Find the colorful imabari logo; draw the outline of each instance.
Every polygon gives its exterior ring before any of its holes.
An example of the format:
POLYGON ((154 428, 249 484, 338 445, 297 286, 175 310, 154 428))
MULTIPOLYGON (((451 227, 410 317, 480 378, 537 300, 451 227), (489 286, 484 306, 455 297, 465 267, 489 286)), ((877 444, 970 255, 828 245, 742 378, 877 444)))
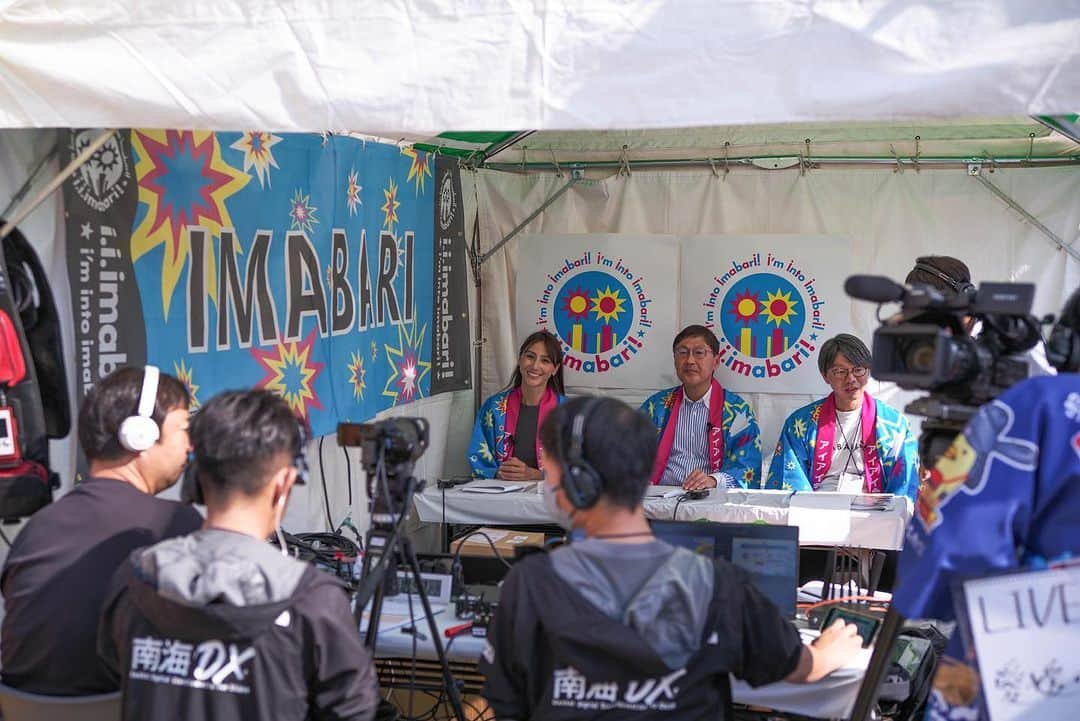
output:
POLYGON ((619 258, 610 258, 599 252, 587 251, 575 260, 564 259, 563 265, 546 277, 547 283, 536 300, 538 309, 535 324, 552 330, 562 342, 566 369, 587 373, 604 373, 620 367, 629 361, 643 346, 648 330, 653 326, 648 314, 651 301, 647 293, 643 276, 634 272, 619 258))
POLYGON ((743 261, 733 261, 723 274, 714 276, 714 286, 703 303, 706 326, 718 332, 721 342, 720 357, 725 365, 735 373, 754 378, 775 378, 796 370, 816 349, 815 343, 826 329, 821 310, 826 301, 818 296, 814 277, 808 277, 792 259, 783 260, 768 253, 763 266, 760 252, 743 261))

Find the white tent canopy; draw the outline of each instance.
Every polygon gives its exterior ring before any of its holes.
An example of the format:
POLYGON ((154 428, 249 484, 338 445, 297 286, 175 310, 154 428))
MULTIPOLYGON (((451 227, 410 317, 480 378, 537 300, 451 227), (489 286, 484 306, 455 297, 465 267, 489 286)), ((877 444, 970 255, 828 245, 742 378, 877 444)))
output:
MULTIPOLYGON (((204 128, 218 130, 347 131, 440 145, 435 135, 447 130, 539 130, 491 158, 491 168, 464 174, 465 218, 479 208, 481 251, 489 250, 565 183, 556 164, 629 162, 632 178, 599 167, 485 265, 482 391, 489 392, 507 379, 518 343, 510 306, 520 247, 534 233, 843 233, 857 240, 862 269, 895 274, 917 253, 940 252, 969 257, 978 277, 1036 281, 1039 311, 1053 310, 1080 277, 1080 263, 1064 259, 1047 237, 967 175, 964 158, 1011 160, 1013 166, 993 180, 1069 245, 1076 242, 1080 220, 1080 146, 1026 118, 1080 109, 1080 2, 863 0, 859 1, 502 0, 357 3, 352 0, 179 0, 175 2, 116 0, 93 7, 38 0, 0 0, 0 129, 0 183, 0 205, 6 204, 54 139, 52 131, 27 128, 108 127, 204 128), (767 170, 749 160, 781 156, 796 159, 865 158, 896 161, 898 167, 767 170), (745 159, 725 181, 700 160, 745 159), (950 159, 948 170, 899 173, 892 171, 937 158, 950 159), (648 161, 698 161, 698 168, 648 168, 648 161)), ((424 415, 445 431, 423 458, 418 472, 427 478, 464 471, 464 445, 472 420, 472 393, 462 392, 420 401, 397 411, 424 415)), ((20 225, 52 273, 61 315, 70 318, 61 201, 55 194, 20 225)), ((323 456, 335 523, 347 512, 342 453, 329 440, 323 456)), ((318 528, 324 515, 321 488, 315 483, 290 507, 290 528, 318 528)), ((54 444, 54 464, 69 484, 73 443, 54 444)), ((759 399, 775 429, 792 402, 759 399)), ((357 472, 353 517, 364 508, 357 472)), ((870 309, 851 324, 868 333, 870 309)), ((65 327, 64 343, 72 348, 72 328, 65 327)))
POLYGON ((176 0, 65 4, 42 0, 0 0, 0 127, 141 127, 295 131, 354 130, 396 137, 480 128, 581 129, 683 127, 708 125, 968 117, 1018 117, 1075 112, 1080 94, 1080 2, 1011 0, 927 3, 916 0, 760 0, 503 0, 357 3, 352 0, 176 0))

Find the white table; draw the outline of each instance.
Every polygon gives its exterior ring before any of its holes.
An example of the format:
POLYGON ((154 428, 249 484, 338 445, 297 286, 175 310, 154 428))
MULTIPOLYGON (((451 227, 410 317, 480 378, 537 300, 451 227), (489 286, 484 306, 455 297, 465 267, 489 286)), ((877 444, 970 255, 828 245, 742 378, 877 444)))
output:
MULTIPOLYGON (((905 527, 912 513, 906 499, 896 498, 887 510, 871 511, 845 509, 804 508, 792 513, 792 493, 788 491, 732 490, 713 489, 707 499, 679 502, 677 498, 647 499, 644 505, 647 517, 655 519, 704 520, 732 523, 766 523, 776 525, 799 525, 801 545, 897 550, 902 548, 905 527)), ((531 482, 523 491, 503 494, 481 494, 465 492, 461 486, 441 491, 433 484, 415 496, 415 508, 420 522, 489 525, 513 525, 554 523, 544 506, 536 484, 531 482)), ((798 496, 794 505, 828 500, 833 494, 793 494, 798 496)), ((479 481, 475 483, 507 483, 479 481)))
MULTIPOLYGON (((845 719, 849 716, 873 649, 864 649, 849 664, 822 680, 812 684, 796 684, 780 682, 753 689, 747 684, 732 678, 732 696, 735 703, 762 707, 819 718, 845 719)), ((408 659, 412 657, 414 636, 396 628, 379 634, 376 647, 376 658, 408 659)), ((450 662, 477 664, 487 639, 462 634, 453 639, 448 656, 450 662)), ((417 620, 417 626, 425 638, 416 641, 416 657, 430 666, 436 659, 426 620, 421 615, 417 620)), ((452 609, 435 616, 440 635, 445 629, 463 623, 453 615, 452 609)), ((445 648, 448 640, 443 636, 442 641, 445 648)), ((417 613, 423 614, 417 601, 417 613)))

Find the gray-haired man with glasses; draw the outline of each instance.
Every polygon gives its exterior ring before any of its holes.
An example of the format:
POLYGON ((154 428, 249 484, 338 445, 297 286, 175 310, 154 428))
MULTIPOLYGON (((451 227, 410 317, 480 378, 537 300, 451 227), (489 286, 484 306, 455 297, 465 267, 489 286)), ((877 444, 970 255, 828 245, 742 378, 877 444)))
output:
POLYGON ((918 454, 917 443, 906 418, 902 412, 870 396, 866 391, 871 361, 870 351, 860 339, 850 334, 839 334, 824 343, 818 356, 819 370, 832 392, 823 398, 795 411, 786 420, 765 483, 766 488, 794 490, 888 493, 915 498, 918 490, 918 454))

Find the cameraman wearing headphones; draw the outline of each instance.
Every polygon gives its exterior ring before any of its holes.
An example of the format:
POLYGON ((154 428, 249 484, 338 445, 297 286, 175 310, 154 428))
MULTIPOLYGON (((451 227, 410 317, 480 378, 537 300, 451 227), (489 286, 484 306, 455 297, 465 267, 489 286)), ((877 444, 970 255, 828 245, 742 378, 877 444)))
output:
MULTIPOLYGON (((961 260, 948 256, 922 256, 917 258, 914 266, 904 280, 907 285, 918 284, 927 285, 949 295, 965 295, 972 297, 976 291, 968 266, 961 260)), ((1048 361, 1045 347, 1041 340, 1024 353, 1028 363, 1029 376, 1053 375, 1057 372, 1048 361)), ((982 331, 981 325, 969 319, 973 326, 969 330, 976 338, 982 331)))
POLYGON ((194 471, 186 480, 201 489, 207 509, 206 525, 195 533, 135 552, 116 576, 113 595, 105 602, 98 647, 109 668, 123 677, 124 719, 273 719, 280 721, 326 718, 367 721, 373 717, 379 697, 373 662, 360 640, 344 586, 330 574, 288 556, 265 541, 279 527, 293 483, 305 483, 304 431, 284 400, 267 390, 223 392, 209 401, 192 421, 191 430, 195 450, 194 471))
POLYGON ((46 695, 75 696, 105 693, 117 690, 117 683, 95 653, 98 621, 111 576, 134 549, 193 531, 201 525, 203 518, 192 507, 154 496, 175 484, 183 470, 190 447, 188 432, 189 393, 183 383, 150 365, 143 369, 124 367, 97 382, 85 397, 78 417, 78 438, 89 465, 89 475, 62 498, 33 515, 13 542, 0 578, 6 611, 2 628, 3 682, 19 690, 46 695))
POLYGON ((854 628, 838 621, 811 646, 804 646, 797 631, 736 567, 723 560, 711 560, 653 537, 642 504, 656 455, 655 428, 645 415, 612 398, 576 398, 551 412, 541 430, 545 473, 545 504, 563 527, 583 530, 585 539, 547 554, 536 554, 515 565, 504 582, 490 640, 480 667, 486 678, 483 692, 498 720, 626 718, 631 711, 636 719, 730 719, 730 673, 756 686, 785 679, 796 682, 818 680, 847 661, 862 646, 854 628))
MULTIPOLYGON (((922 487, 900 560, 898 588, 892 603, 906 618, 956 619, 950 586, 958 580, 1026 566, 1040 566, 1080 555, 1080 535, 1076 519, 1080 517, 1080 367, 1080 292, 1078 288, 1069 298, 1047 344, 1047 356, 1062 374, 1024 379, 981 408, 941 458, 922 487)), ((978 718, 975 709, 955 709, 975 705, 979 684, 973 668, 961 663, 945 663, 938 671, 929 705, 936 718, 978 718)), ((959 633, 954 633, 945 652, 953 659, 963 659, 959 633)))

